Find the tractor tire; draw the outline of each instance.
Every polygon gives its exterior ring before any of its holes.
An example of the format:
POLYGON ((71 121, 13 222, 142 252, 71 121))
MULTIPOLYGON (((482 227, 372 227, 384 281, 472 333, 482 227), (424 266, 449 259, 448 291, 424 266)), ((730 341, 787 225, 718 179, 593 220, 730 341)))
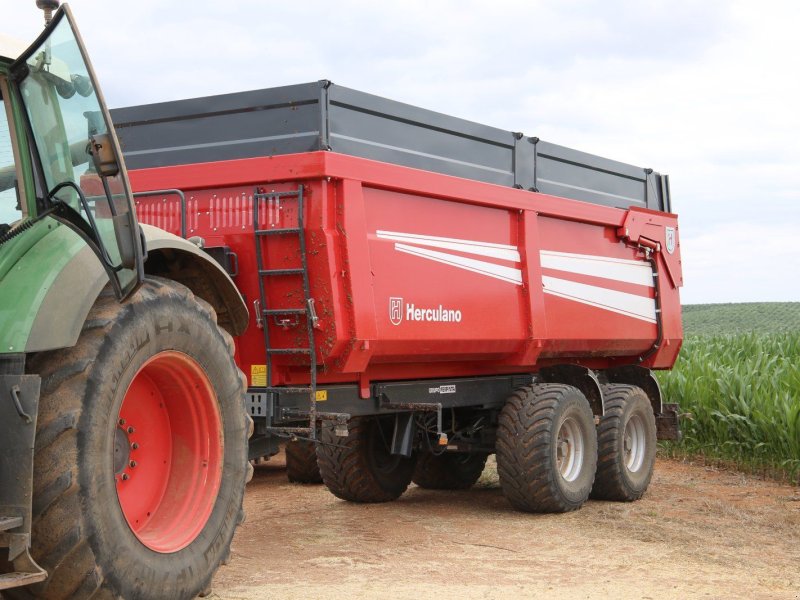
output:
POLYGON ((535 384, 516 391, 507 401, 500 413, 496 440, 498 474, 503 492, 514 508, 527 512, 563 513, 580 508, 589 497, 595 475, 597 455, 597 441, 593 415, 588 402, 581 392, 572 386, 557 384, 535 384))
POLYGON ((428 452, 424 452, 419 455, 412 480, 418 486, 426 489, 445 490, 465 490, 471 488, 480 477, 484 469, 488 456, 484 454, 446 452, 438 455, 428 452))
POLYGON ((321 431, 321 444, 317 445, 317 458, 323 481, 330 491, 339 498, 353 502, 374 503, 391 501, 400 497, 410 484, 415 466, 415 457, 405 457, 390 454, 390 445, 395 421, 391 418, 367 417, 355 417, 348 422, 348 437, 336 437, 332 424, 324 424, 321 431))
POLYGON ((37 354, 28 361, 28 371, 42 375, 42 389, 35 445, 32 556, 49 572, 48 580, 27 588, 6 592, 15 598, 80 599, 189 599, 208 590, 214 572, 228 558, 234 530, 244 518, 242 503, 245 484, 252 471, 247 461, 247 441, 253 423, 245 413, 243 379, 234 362, 232 338, 217 326, 214 310, 179 283, 149 277, 137 292, 121 305, 107 288, 92 307, 75 347, 37 354))
POLYGON ((630 502, 641 498, 649 486, 654 468, 657 443, 655 416, 649 399, 643 390, 637 386, 618 384, 603 385, 603 394, 605 401, 605 413, 598 427, 598 466, 591 497, 597 499, 630 502))
POLYGON ((316 446, 313 442, 302 440, 295 440, 287 443, 285 449, 287 473, 288 480, 293 483, 312 484, 317 484, 322 483, 322 477, 317 463, 316 446))

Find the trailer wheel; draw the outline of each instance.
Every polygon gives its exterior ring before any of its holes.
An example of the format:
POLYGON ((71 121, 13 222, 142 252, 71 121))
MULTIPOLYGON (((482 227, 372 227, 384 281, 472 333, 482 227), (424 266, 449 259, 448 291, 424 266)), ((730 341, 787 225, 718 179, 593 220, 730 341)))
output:
POLYGON ((516 391, 506 402, 499 417, 496 447, 499 479, 504 494, 516 509, 528 512, 565 512, 577 509, 585 503, 591 490, 596 468, 597 442, 593 415, 588 402, 581 392, 572 386, 557 384, 535 384, 516 391))
POLYGON ((632 501, 640 499, 649 485, 653 473, 657 444, 655 417, 649 399, 643 390, 637 386, 618 384, 603 385, 605 413, 598 427, 598 461, 597 472, 591 498, 620 501, 632 501))
POLYGON ((323 482, 334 495, 345 500, 372 503, 392 501, 401 496, 411 482, 416 459, 391 454, 390 447, 394 424, 393 418, 372 416, 351 418, 348 424, 348 437, 335 437, 332 424, 323 424, 321 435, 321 444, 317 445, 317 458, 323 482))
POLYGON ((487 460, 487 454, 445 452, 437 455, 430 452, 424 452, 419 455, 413 477, 413 482, 424 489, 449 490, 463 490, 471 488, 481 476, 487 460))
POLYGON ((314 443, 303 440, 296 440, 286 443, 285 452, 288 480, 295 483, 314 484, 322 483, 322 478, 317 461, 316 448, 314 443))
POLYGON ((47 581, 12 593, 17 597, 179 599, 192 598, 208 589, 214 572, 227 557, 235 528, 243 520, 242 499, 248 473, 247 442, 251 424, 244 410, 242 377, 233 360, 233 340, 217 326, 213 309, 183 286, 167 280, 151 278, 123 305, 106 290, 91 309, 76 346, 33 356, 28 369, 43 376, 34 464, 32 555, 50 573, 47 581))

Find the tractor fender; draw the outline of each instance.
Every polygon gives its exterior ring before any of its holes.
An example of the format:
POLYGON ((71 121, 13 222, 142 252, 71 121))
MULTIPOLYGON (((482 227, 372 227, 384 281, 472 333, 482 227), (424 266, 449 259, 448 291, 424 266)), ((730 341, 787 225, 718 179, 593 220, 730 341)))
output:
POLYGON ((140 224, 146 240, 147 258, 145 265, 145 273, 170 279, 189 287, 195 295, 209 303, 217 313, 218 324, 234 337, 243 333, 249 323, 249 314, 245 301, 229 275, 216 261, 194 244, 182 238, 152 226, 140 224))
POLYGON ((36 312, 25 347, 27 353, 75 346, 89 311, 102 290, 109 282, 108 275, 94 252, 88 245, 84 245, 63 266, 50 285, 36 312))
MULTIPOLYGON (((249 316, 245 302, 230 277, 219 264, 192 243, 151 226, 141 225, 148 251, 145 273, 170 279, 189 287, 195 295, 209 303, 216 311, 219 325, 235 336, 241 334, 247 327, 249 316)), ((75 346, 88 313, 101 292, 108 283, 108 276, 92 249, 85 245, 69 259, 53 281, 40 305, 30 331, 25 348, 26 353, 75 346)))

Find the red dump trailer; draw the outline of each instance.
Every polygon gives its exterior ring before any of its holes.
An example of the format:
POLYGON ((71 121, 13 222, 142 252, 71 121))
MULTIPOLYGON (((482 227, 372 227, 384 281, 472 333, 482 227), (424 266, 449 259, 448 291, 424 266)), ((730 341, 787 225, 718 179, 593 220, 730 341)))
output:
MULTIPOLYGON (((396 499, 412 481, 426 488, 467 488, 476 481, 489 454, 496 452, 501 485, 512 504, 521 510, 558 512, 579 508, 589 496, 630 501, 642 496, 652 476, 656 439, 678 436, 676 406, 665 404, 651 369, 670 369, 683 341, 679 295, 682 278, 677 217, 671 213, 668 178, 655 172, 318 81, 312 84, 119 109, 113 115, 136 192, 138 219, 196 241, 229 271, 251 310, 250 328, 236 339, 237 361, 249 378, 248 405, 257 425, 250 457, 270 454, 279 436, 316 441, 316 462, 326 485, 340 498, 370 502, 396 499)), ((158 275, 166 264, 156 250, 148 260, 148 272, 158 275)), ((199 279, 204 275, 187 270, 170 276, 199 279)))

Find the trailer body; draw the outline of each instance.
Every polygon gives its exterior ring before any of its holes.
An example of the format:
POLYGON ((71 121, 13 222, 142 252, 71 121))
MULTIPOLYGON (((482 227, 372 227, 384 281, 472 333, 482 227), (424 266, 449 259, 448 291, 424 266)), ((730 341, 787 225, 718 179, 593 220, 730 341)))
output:
MULTIPOLYGON (((499 416, 515 390, 550 382, 576 388, 597 419, 603 419, 607 394, 629 394, 617 385, 636 386, 649 401, 659 433, 666 437, 677 432, 675 407, 664 407, 652 370, 672 367, 682 342, 679 290, 682 278, 677 216, 671 213, 668 176, 526 137, 321 82, 312 84, 119 109, 113 114, 136 191, 153 194, 136 202, 139 220, 196 240, 229 271, 251 310, 250 327, 236 339, 237 361, 249 378, 250 406, 258 435, 251 442, 251 457, 271 452, 269 433, 315 437, 317 419, 335 421, 338 435, 360 436, 364 422, 348 435, 347 420, 388 415, 394 419, 380 435, 392 441, 386 456, 431 455, 430 432, 450 452, 486 454, 494 451, 499 416), (436 413, 435 425, 417 417, 436 413)), ((329 481, 341 466, 330 455, 328 486, 342 498, 371 501, 391 499, 396 490, 359 497, 329 481)), ((574 403, 562 389, 533 387, 525 402, 538 402, 550 393, 574 403)), ((557 501, 554 510, 578 506, 557 501)))
MULTIPOLYGON (((202 237, 207 248, 224 248, 220 255, 237 258, 235 279, 253 311, 260 294, 256 254, 263 254, 265 268, 300 268, 298 241, 289 235, 258 242, 253 229, 289 229, 297 226, 297 196, 268 197, 271 192, 302 192, 306 205, 305 226, 310 283, 319 321, 316 352, 321 383, 450 377, 521 371, 566 361, 597 369, 633 363, 652 368, 670 368, 678 353, 682 335, 678 289, 682 283, 677 218, 662 210, 671 206, 667 176, 526 137, 321 82, 266 90, 119 109, 112 112, 137 191, 177 188, 185 192, 185 235, 202 237), (259 222, 254 225, 254 193, 260 192, 259 222)), ((176 195, 137 200, 140 219, 180 235, 181 210, 176 195)), ((237 342, 241 362, 255 388, 262 379, 266 359, 255 312, 250 329, 237 342)), ((303 308, 299 277, 272 278, 266 298, 271 308, 303 308)), ((303 361, 282 360, 273 374, 276 384, 298 384, 309 376, 303 361)), ((297 326, 276 326, 272 318, 273 340, 287 346, 296 339, 297 326)))

